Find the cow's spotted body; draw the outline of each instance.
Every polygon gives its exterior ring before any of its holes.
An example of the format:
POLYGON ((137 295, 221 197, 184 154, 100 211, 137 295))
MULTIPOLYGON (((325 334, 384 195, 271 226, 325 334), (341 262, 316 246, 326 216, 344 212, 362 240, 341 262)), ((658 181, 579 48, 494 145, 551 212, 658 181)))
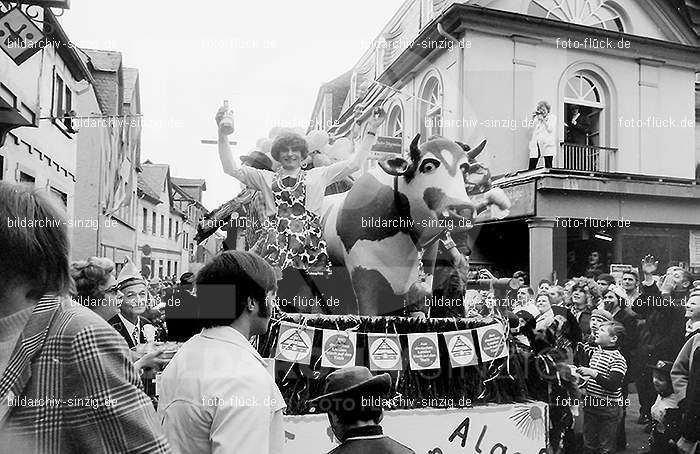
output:
POLYGON ((363 315, 382 315, 403 308, 403 297, 418 278, 419 246, 443 230, 446 222, 440 222, 440 217, 447 216, 456 227, 461 215, 471 219, 474 208, 466 192, 464 176, 469 168, 469 156, 456 142, 441 138, 435 138, 418 147, 415 139, 411 146, 411 159, 400 173, 386 165, 384 171, 377 169, 360 177, 348 192, 325 197, 323 218, 324 232, 332 262, 336 264, 344 264, 350 276, 357 301, 356 312, 363 315), (393 190, 396 183, 398 191, 393 190))

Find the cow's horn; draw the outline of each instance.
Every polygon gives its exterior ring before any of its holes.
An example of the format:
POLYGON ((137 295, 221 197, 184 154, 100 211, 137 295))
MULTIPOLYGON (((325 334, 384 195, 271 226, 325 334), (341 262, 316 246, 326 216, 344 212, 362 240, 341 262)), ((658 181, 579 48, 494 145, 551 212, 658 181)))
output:
POLYGON ((420 134, 416 134, 416 135, 410 144, 410 157, 412 161, 416 161, 421 158, 420 157, 421 152, 420 151, 418 147, 419 140, 420 138, 420 134))
POLYGON ((476 147, 468 152, 467 151, 467 155, 470 160, 474 160, 483 150, 486 145, 487 141, 485 138, 477 147, 476 147))

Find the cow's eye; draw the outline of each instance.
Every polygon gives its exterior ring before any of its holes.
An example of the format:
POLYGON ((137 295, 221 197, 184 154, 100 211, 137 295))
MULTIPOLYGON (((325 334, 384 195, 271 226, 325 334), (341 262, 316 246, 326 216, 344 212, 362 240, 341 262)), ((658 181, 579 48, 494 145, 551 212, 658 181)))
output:
POLYGON ((438 160, 432 159, 426 159, 421 163, 420 170, 423 173, 430 173, 432 172, 439 167, 440 163, 438 160))
POLYGON ((470 165, 467 163, 465 163, 461 165, 460 168, 463 174, 467 174, 469 171, 470 165))

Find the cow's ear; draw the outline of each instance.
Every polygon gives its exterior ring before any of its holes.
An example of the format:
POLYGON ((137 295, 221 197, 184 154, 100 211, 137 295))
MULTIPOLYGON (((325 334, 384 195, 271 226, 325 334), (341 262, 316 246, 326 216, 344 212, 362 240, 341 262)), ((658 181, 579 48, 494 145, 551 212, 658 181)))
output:
POLYGON ((379 161, 379 165, 383 171, 390 175, 395 176, 400 176, 406 173, 409 166, 409 162, 402 157, 394 157, 396 158, 391 158, 385 161, 379 161))

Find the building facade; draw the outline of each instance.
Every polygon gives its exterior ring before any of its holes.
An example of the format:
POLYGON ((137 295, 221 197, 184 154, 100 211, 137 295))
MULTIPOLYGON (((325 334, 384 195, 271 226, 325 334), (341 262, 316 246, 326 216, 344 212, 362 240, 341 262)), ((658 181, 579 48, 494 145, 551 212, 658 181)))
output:
POLYGON ((178 276, 189 269, 189 255, 183 255, 184 247, 183 235, 186 235, 186 213, 179 210, 174 201, 175 193, 171 180, 169 166, 165 164, 156 164, 146 161, 141 166, 142 171, 138 175, 138 203, 137 207, 138 215, 138 249, 142 275, 150 279, 178 276))
MULTIPOLYGON (((0 180, 29 183, 48 190, 65 206, 72 230, 89 230, 93 228, 92 219, 79 219, 74 216, 76 200, 76 158, 80 134, 73 128, 72 116, 90 115, 91 110, 88 106, 96 101, 90 73, 53 14, 49 9, 40 13, 37 19, 43 21, 43 31, 49 41, 47 45, 21 64, 17 64, 4 52, 0 51, 0 180)), ((0 5, 0 12, 6 12, 6 7, 0 5)))
POLYGON ((76 217, 97 220, 97 228, 89 231, 75 231, 73 238, 73 255, 78 258, 92 256, 108 257, 120 267, 126 257, 136 261, 137 231, 136 175, 139 170, 141 142, 141 117, 140 86, 138 70, 123 67, 121 53, 114 51, 82 49, 81 54, 93 77, 96 103, 89 105, 91 116, 78 122, 80 128, 77 165, 78 178, 76 189, 79 196, 76 202, 76 217))
POLYGON ((202 203, 203 193, 206 189, 206 183, 204 179, 180 178, 174 177, 172 181, 174 192, 174 204, 181 212, 185 213, 185 219, 183 237, 183 262, 186 255, 189 266, 188 271, 196 272, 208 261, 221 250, 224 238, 218 231, 200 244, 195 244, 194 239, 196 235, 198 222, 209 212, 202 203))
MULTIPOLYGON (((329 132, 337 137, 349 134, 355 105, 368 109, 381 105, 389 114, 382 134, 402 138, 405 145, 419 132, 423 140, 437 134, 473 145, 486 138, 489 144, 480 156, 512 199, 513 207, 505 220, 481 216, 471 236, 474 263, 506 273, 527 268, 533 281, 545 278, 561 279, 585 273, 596 255, 606 269, 612 264, 635 265, 647 252, 657 256, 661 266, 678 265, 700 271, 700 190, 694 176, 698 160, 698 130, 696 115, 696 75, 700 68, 699 28, 683 2, 580 0, 481 0, 458 3, 441 0, 407 0, 353 68, 347 95, 329 132), (547 100, 556 119, 554 169, 527 171, 533 112, 538 100, 547 100), (588 125, 585 133, 574 138, 570 125, 575 105, 588 125)), ((326 97, 313 108, 312 125, 334 110, 332 97, 326 97)))

